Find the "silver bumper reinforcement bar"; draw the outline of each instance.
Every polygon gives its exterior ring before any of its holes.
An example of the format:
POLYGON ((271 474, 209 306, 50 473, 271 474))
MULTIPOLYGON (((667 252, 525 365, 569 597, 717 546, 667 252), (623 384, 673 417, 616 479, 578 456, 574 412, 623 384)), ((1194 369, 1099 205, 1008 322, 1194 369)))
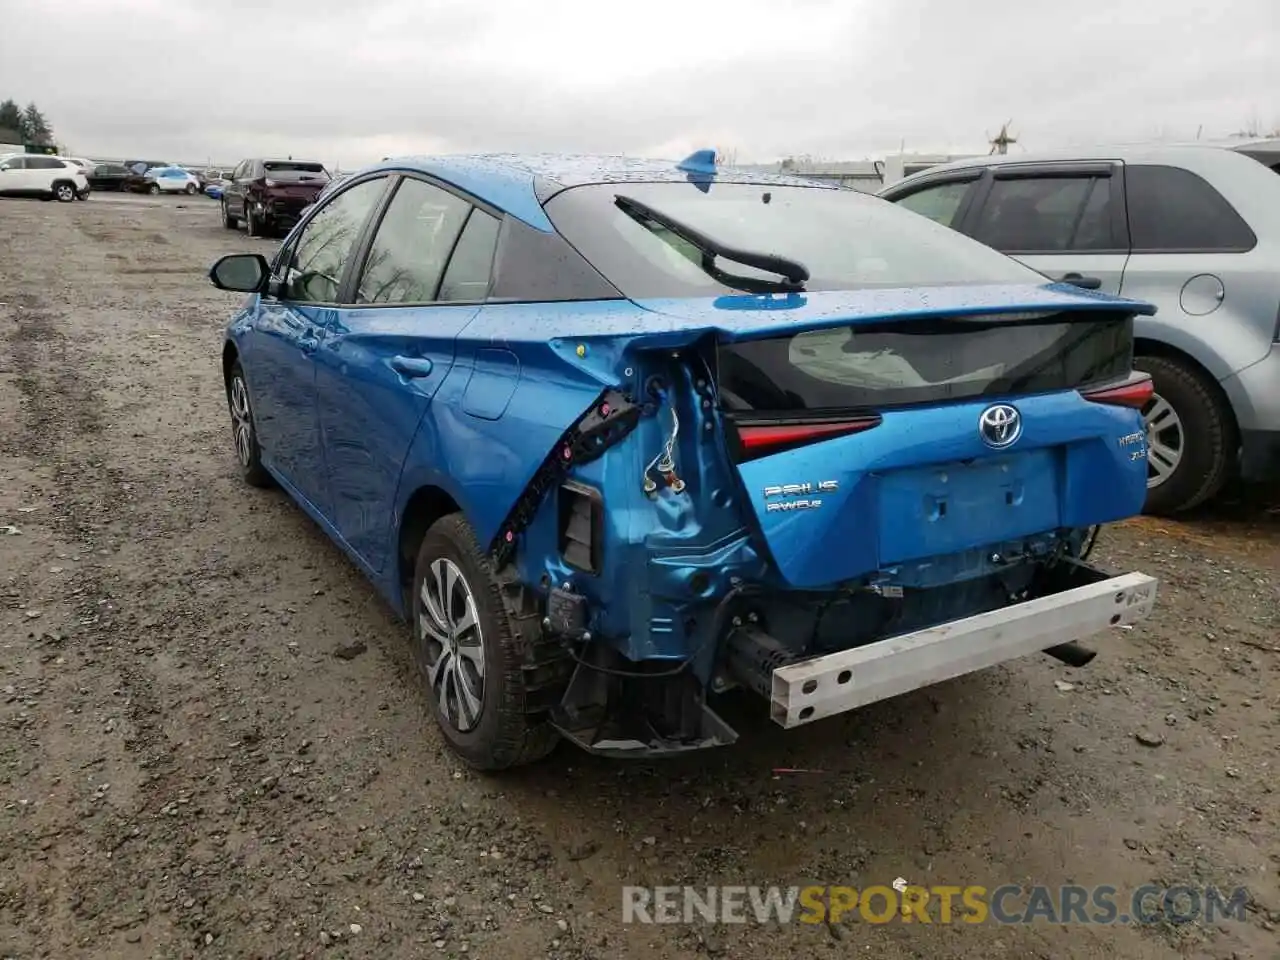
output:
POLYGON ((791 728, 1083 638, 1112 627, 1130 624, 1149 616, 1156 598, 1158 580, 1135 571, 1004 608, 774 669, 772 674, 771 717, 783 727, 791 728))

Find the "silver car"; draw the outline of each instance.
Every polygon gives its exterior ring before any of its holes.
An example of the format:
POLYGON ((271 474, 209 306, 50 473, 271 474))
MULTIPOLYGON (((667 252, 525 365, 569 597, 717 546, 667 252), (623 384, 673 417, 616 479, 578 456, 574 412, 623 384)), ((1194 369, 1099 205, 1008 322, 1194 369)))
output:
POLYGON ((1151 373, 1156 395, 1145 409, 1149 471, 1147 513, 1178 513, 1212 498, 1235 471, 1247 481, 1280 480, 1280 168, 1280 141, 1222 146, 1135 146, 1044 155, 1001 155, 957 161, 918 173, 882 189, 879 195, 976 238, 1056 280, 1156 303, 1156 316, 1136 318, 1135 368, 1151 373))

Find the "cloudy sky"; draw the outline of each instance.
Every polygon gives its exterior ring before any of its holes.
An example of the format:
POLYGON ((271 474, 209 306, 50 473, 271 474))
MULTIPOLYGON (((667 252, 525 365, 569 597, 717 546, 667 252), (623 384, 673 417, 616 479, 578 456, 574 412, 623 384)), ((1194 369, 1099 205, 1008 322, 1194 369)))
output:
POLYGON ((78 155, 226 162, 264 153, 306 156, 348 168, 392 153, 484 150, 557 150, 680 156, 701 146, 719 146, 743 162, 806 154, 829 159, 857 159, 893 151, 979 151, 1007 118, 1026 149, 1092 141, 1224 136, 1247 126, 1280 127, 1280 2, 1273 0, 655 0, 639 4, 541 0, 0 0, 0 97, 39 104, 62 142, 78 155))

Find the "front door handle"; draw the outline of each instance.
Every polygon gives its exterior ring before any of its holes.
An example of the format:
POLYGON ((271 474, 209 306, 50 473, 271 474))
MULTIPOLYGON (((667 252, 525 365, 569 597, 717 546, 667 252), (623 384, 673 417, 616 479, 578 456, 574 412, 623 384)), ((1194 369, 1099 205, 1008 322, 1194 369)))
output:
POLYGON ((1085 276, 1077 272, 1063 274, 1062 281, 1084 289, 1097 290, 1103 285, 1101 281, 1098 277, 1085 276))
POLYGON ((420 378, 429 376, 433 369, 433 363, 430 359, 401 356, 396 356, 391 361, 391 367, 406 378, 420 378))

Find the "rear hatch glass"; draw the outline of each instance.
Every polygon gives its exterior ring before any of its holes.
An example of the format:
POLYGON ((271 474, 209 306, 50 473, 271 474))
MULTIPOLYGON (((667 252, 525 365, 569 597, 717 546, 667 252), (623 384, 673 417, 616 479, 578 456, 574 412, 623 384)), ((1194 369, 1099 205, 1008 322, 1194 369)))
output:
POLYGON ((741 292, 744 288, 723 282, 723 272, 752 281, 777 280, 777 275, 718 256, 709 271, 700 252, 668 229, 627 212, 618 202, 637 201, 732 247, 785 257, 803 264, 810 276, 803 286, 806 292, 979 284, 1046 284, 1045 276, 968 237, 882 199, 850 190, 737 183, 700 184, 668 182, 596 184, 565 189, 544 206, 555 227, 623 294, 633 299, 718 296, 741 292))
POLYGON ((310 185, 323 186, 330 178, 322 164, 309 162, 287 161, 269 161, 264 163, 265 177, 270 180, 291 185, 310 185))
POLYGON ((789 412, 883 408, 1017 394, 1043 393, 1125 378, 1130 371, 1132 350, 1132 318, 1103 313, 1065 315, 1059 313, 956 318, 932 318, 881 325, 861 324, 799 332, 785 337, 720 345, 718 356, 720 390, 726 410, 789 412))

